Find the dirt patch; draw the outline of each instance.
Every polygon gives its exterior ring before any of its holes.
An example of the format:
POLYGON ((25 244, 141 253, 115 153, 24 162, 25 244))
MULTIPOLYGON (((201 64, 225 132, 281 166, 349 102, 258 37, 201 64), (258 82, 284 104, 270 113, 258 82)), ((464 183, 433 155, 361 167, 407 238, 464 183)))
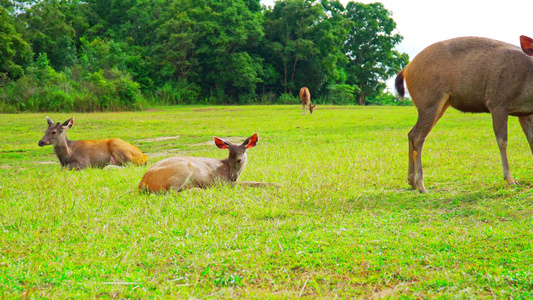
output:
POLYGON ((0 151, 0 153, 22 153, 30 151, 31 150, 3 150, 5 151, 0 151))
POLYGON ((348 106, 340 107, 322 107, 322 105, 319 109, 319 107, 315 108, 315 110, 319 110, 317 109, 324 110, 354 110, 360 108, 358 107, 352 107, 348 106))
POLYGON ((238 108, 233 109, 229 109, 211 108, 203 108, 201 109, 196 109, 191 111, 195 112, 199 112, 212 111, 243 111, 246 109, 236 109, 238 108))
POLYGON ((199 112, 210 111, 214 111, 219 109, 217 108, 203 108, 201 109, 195 109, 191 111, 195 112, 199 112))
POLYGON ((208 141, 204 142, 195 144, 191 144, 190 146, 199 146, 210 145, 214 145, 214 141, 208 141))
POLYGON ((396 290, 395 289, 387 288, 386 289, 375 292, 372 294, 371 299, 381 299, 388 298, 395 295, 396 290))
POLYGON ((181 136, 168 136, 166 137, 160 137, 145 139, 137 140, 140 142, 154 142, 166 140, 177 139, 181 136))
POLYGON ((38 162, 35 163, 45 165, 52 164, 59 164, 59 162, 55 161, 42 161, 38 162))
POLYGON ((159 109, 151 108, 149 109, 145 109, 144 112, 157 112, 164 111, 163 109, 159 109))
POLYGON ((150 158, 170 157, 175 156, 187 156, 187 154, 193 152, 206 151, 209 149, 194 150, 196 151, 188 150, 181 150, 175 149, 177 150, 168 150, 159 152, 149 153, 146 155, 150 158))

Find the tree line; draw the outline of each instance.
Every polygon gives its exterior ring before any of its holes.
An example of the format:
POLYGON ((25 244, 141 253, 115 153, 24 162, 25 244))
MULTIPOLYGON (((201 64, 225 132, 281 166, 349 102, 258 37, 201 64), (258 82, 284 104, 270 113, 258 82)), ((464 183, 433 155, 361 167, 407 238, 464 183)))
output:
POLYGON ((338 1, 324 0, 278 0, 273 7, 261 6, 260 0, 36 0, 16 1, 0 0, 0 112, 35 111, 82 111, 136 109, 148 104, 214 104, 293 103, 300 86, 308 86, 316 102, 342 104, 397 103, 394 96, 384 91, 386 81, 408 63, 408 56, 393 49, 403 38, 395 32, 396 25, 389 11, 380 3, 366 4, 350 2, 345 6, 338 1))

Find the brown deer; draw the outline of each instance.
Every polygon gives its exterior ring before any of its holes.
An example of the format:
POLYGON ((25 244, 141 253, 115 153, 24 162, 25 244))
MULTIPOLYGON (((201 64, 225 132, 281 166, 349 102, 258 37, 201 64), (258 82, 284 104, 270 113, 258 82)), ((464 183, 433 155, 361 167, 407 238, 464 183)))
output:
POLYGON ((302 105, 302 115, 306 115, 308 110, 309 111, 309 115, 311 115, 316 105, 312 105, 311 100, 311 96, 308 88, 303 86, 300 90, 299 95, 302 105))
POLYGON ((405 93, 403 82, 404 78, 413 101, 418 110, 418 120, 408 135, 409 143, 409 162, 408 181, 411 186, 421 192, 427 192, 423 182, 422 155, 422 147, 426 137, 449 106, 464 112, 488 112, 492 114, 493 127, 501 156, 504 178, 510 186, 517 184, 510 171, 506 150, 508 137, 507 132, 508 115, 517 116, 533 152, 533 57, 533 39, 525 36, 520 36, 521 49, 510 44, 490 39, 477 37, 462 37, 439 42, 429 46, 417 55, 396 77, 395 86, 401 98, 405 93))
POLYGON ((55 124, 51 119, 47 117, 48 127, 43 137, 38 144, 39 146, 54 145, 54 151, 59 160, 62 167, 73 169, 82 169, 88 167, 104 167, 108 165, 122 165, 129 162, 132 162, 137 165, 144 165, 147 161, 147 156, 141 152, 138 148, 118 138, 112 139, 86 140, 72 141, 67 138, 65 132, 73 126, 74 121, 74 117, 66 121, 62 124, 59 122, 55 124))
POLYGON ((224 139, 214 137, 214 141, 217 147, 221 149, 229 149, 229 154, 228 158, 220 160, 219 159, 200 157, 172 157, 162 160, 150 167, 144 175, 138 186, 139 191, 156 192, 163 192, 171 190, 178 192, 191 188, 203 188, 220 183, 240 184, 250 186, 269 186, 275 184, 255 182, 237 182, 238 178, 244 169, 247 161, 246 150, 256 146, 258 139, 258 134, 256 133, 248 138, 240 145, 234 144, 224 139))

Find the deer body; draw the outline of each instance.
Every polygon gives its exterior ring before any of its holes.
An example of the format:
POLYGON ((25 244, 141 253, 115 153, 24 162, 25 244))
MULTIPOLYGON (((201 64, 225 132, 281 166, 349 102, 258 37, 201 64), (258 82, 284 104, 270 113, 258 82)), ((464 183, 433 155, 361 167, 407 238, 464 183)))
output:
POLYGON ((506 151, 507 141, 507 123, 509 115, 518 116, 523 130, 533 152, 533 57, 532 39, 522 36, 521 41, 522 49, 513 45, 491 39, 474 37, 463 37, 444 41, 431 45, 418 54, 396 77, 396 88, 402 98, 405 92, 403 84, 404 79, 413 101, 418 111, 418 120, 409 134, 409 165, 408 182, 422 193, 427 191, 424 185, 421 156, 422 147, 426 137, 449 106, 464 112, 488 112, 492 114, 494 132, 500 150, 504 178, 509 185, 517 184, 510 172, 506 151))
POLYGON ((47 117, 49 126, 44 136, 39 142, 39 146, 54 145, 54 151, 59 160, 62 167, 67 167, 71 169, 82 169, 88 167, 104 167, 108 165, 122 165, 129 162, 139 165, 146 164, 147 160, 147 156, 141 152, 138 148, 118 138, 112 139, 87 140, 73 141, 67 139, 65 132, 73 126, 74 117, 61 124, 59 123, 55 124, 47 117))
POLYGON ((215 185, 218 182, 230 182, 230 171, 228 159, 222 160, 199 157, 172 157, 163 160, 153 165, 144 175, 139 185, 139 190, 147 190, 151 192, 161 192, 170 190, 181 191, 193 187, 202 188, 215 185))
MULTIPOLYGON (((192 188, 202 188, 214 185, 218 183, 237 183, 237 179, 243 171, 247 161, 246 150, 255 146, 258 140, 258 136, 256 132, 254 135, 244 141, 241 145, 237 145, 220 138, 214 137, 215 143, 220 149, 229 149, 229 154, 228 158, 220 160, 211 158, 197 157, 175 157, 167 158, 151 166, 144 175, 139 185, 139 191, 158 192, 162 192, 173 190, 177 192, 192 188)), ((244 184, 253 186, 270 185, 265 183, 251 182, 239 182, 239 184, 244 184)))
POLYGON ((309 111, 309 115, 311 115, 316 105, 312 105, 311 100, 311 96, 308 88, 303 86, 300 90, 299 95, 302 105, 302 115, 306 115, 308 110, 309 111))

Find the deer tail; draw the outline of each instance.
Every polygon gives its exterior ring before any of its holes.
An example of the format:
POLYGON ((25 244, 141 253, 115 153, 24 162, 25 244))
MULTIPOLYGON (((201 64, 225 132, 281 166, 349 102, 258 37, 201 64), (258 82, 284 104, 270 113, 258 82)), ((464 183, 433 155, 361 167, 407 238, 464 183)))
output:
POLYGON ((402 69, 397 75, 395 81, 395 87, 397 92, 400 97, 401 101, 403 99, 405 95, 404 80, 404 75, 403 73, 405 69, 402 69))

